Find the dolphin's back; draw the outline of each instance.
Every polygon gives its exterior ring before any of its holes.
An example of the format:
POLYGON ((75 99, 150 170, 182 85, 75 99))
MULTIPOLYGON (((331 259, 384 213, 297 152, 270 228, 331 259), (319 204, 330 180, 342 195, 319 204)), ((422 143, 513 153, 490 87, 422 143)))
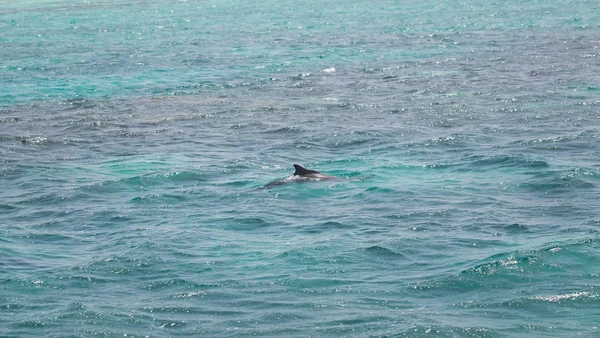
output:
POLYGON ((289 183, 311 182, 325 180, 341 180, 341 178, 333 176, 326 175, 314 170, 310 170, 303 167, 297 164, 294 164, 295 171, 293 175, 284 179, 277 180, 260 187, 261 189, 268 188, 289 183))
POLYGON ((294 175, 298 175, 301 176, 309 174, 319 174, 319 172, 314 170, 310 170, 303 167, 297 164, 293 164, 293 165, 295 169, 294 175))

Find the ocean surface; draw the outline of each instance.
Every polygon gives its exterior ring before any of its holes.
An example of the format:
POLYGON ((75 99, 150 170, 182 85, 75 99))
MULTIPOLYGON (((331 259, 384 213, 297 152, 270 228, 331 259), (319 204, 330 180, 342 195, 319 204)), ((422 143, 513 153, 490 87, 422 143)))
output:
POLYGON ((358 1, 354 0, 60 1, 0 1, 0 337, 600 337, 600 6, 596 0, 358 1), (292 175, 294 162, 342 180, 264 186, 292 175))

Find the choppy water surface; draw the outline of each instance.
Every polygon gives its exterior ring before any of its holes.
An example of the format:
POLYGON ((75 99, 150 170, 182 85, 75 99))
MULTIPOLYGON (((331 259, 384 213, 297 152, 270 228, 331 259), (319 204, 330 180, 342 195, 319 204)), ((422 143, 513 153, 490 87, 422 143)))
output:
POLYGON ((597 336, 600 315, 600 207, 600 79, 600 10, 594 1, 477 1, 456 4, 452 1, 292 1, 113 1, 79 2, 39 1, 0 3, 0 335, 9 337, 96 336, 206 337, 277 336, 293 337, 402 336, 490 337, 505 336, 597 336), (266 184, 290 176, 295 162, 345 180, 288 184, 259 189, 266 184))

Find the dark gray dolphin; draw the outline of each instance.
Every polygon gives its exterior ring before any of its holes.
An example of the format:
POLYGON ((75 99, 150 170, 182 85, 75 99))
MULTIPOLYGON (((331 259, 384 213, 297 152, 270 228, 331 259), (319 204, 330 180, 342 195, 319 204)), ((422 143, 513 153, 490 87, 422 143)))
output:
POLYGON ((269 188, 274 186, 281 185, 289 183, 314 182, 326 180, 341 180, 341 178, 324 174, 314 170, 310 170, 303 167, 297 164, 293 164, 295 171, 293 175, 284 179, 274 181, 263 186, 260 188, 269 188))
POLYGON ((307 169, 297 164, 293 164, 293 165, 295 169, 294 176, 298 176, 302 177, 315 179, 322 180, 340 180, 340 178, 338 177, 323 174, 317 171, 307 169))

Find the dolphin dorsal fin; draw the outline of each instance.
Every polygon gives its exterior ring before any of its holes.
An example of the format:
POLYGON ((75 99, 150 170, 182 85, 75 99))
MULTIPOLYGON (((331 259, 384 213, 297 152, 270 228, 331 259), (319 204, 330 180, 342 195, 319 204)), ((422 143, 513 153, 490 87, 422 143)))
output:
POLYGON ((293 164, 293 165, 295 169, 294 175, 301 175, 299 176, 310 174, 315 174, 320 172, 313 170, 309 170, 297 164, 293 164))

